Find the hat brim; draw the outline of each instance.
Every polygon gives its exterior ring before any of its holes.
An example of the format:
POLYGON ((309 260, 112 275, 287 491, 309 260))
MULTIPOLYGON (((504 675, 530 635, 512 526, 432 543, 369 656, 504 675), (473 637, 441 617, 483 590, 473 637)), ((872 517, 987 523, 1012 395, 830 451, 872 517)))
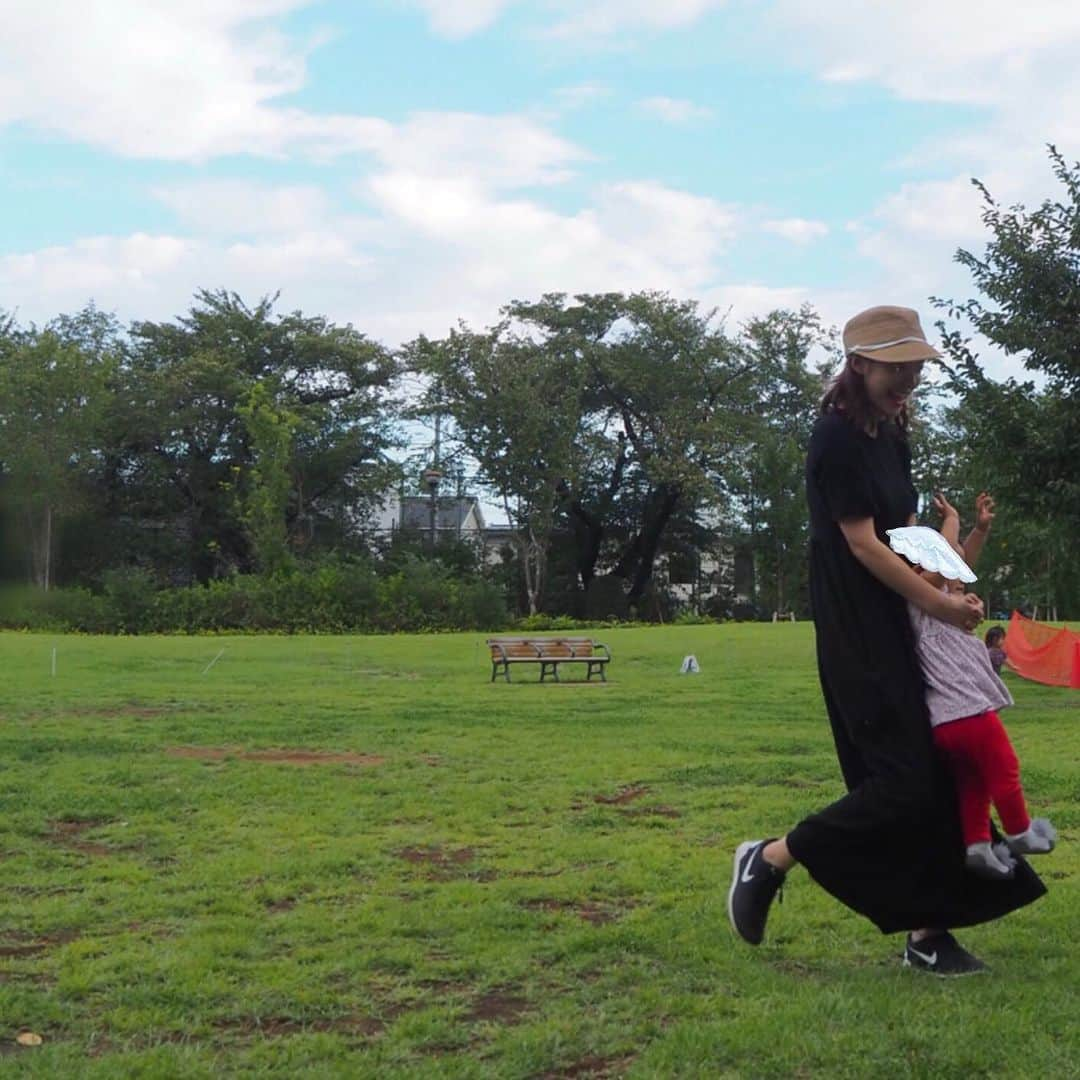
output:
POLYGON ((848 350, 848 352, 868 359, 891 363, 916 362, 942 358, 942 354, 927 343, 919 342, 906 342, 883 348, 875 349, 856 348, 848 350))

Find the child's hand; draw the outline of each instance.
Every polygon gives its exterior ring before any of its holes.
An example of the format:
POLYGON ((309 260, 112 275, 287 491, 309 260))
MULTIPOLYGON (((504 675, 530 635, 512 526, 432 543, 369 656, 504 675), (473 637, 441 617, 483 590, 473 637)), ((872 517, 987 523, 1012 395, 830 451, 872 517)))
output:
POLYGON ((983 604, 976 594, 943 593, 937 613, 941 620, 966 631, 973 631, 984 616, 983 604))
POLYGON ((938 492, 933 495, 933 504, 942 516, 943 521, 953 517, 959 518, 958 512, 948 501, 942 493, 938 492))
POLYGON ((981 532, 988 532, 995 516, 993 499, 987 492, 981 492, 976 499, 976 513, 975 528, 981 532))

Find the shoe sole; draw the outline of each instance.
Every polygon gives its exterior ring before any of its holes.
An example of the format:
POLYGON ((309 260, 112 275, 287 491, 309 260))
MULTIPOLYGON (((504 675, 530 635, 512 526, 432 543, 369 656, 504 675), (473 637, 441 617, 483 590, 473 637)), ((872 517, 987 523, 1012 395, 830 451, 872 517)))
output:
POLYGON ((730 925, 738 937, 749 944, 755 944, 746 939, 739 930, 735 921, 733 909, 733 901, 741 871, 741 862, 747 853, 763 841, 760 840, 742 842, 738 847, 734 855, 732 880, 727 899, 727 909, 730 925))

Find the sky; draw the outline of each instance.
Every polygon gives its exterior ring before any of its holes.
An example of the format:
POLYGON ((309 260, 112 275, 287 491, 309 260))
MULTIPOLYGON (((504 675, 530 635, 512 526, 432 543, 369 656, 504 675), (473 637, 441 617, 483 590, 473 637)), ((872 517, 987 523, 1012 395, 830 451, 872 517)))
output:
MULTIPOLYGON (((420 334, 442 335, 461 318, 476 326, 492 322, 502 304, 550 292, 659 289, 718 310, 734 326, 749 316, 809 301, 834 325, 876 302, 917 307, 931 331, 930 296, 972 296, 968 273, 952 259, 958 246, 980 251, 985 239, 975 176, 1002 202, 1035 204, 1057 193, 1045 144, 1080 158, 1080 5, 1064 0, 871 3, 848 0, 109 0, 0 0, 0 309, 37 323, 92 301, 122 318, 170 319, 186 311, 197 288, 228 288, 250 301, 280 291, 279 308, 329 316, 392 346, 420 334)), ((986 353, 985 366, 996 377, 1022 372, 1017 358, 986 353)))

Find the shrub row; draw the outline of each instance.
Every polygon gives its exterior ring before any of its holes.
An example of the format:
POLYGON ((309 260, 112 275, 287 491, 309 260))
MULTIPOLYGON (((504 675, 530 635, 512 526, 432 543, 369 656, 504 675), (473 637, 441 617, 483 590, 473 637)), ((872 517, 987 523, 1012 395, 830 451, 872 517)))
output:
POLYGON ((198 586, 158 589, 150 575, 140 570, 110 571, 98 593, 83 588, 55 589, 47 593, 27 588, 7 588, 0 596, 0 628, 93 633, 192 633, 226 631, 329 632, 377 632, 503 629, 510 621, 500 588, 479 578, 457 578, 438 563, 415 560, 394 573, 380 576, 371 565, 359 563, 328 563, 269 576, 234 576, 198 586))

